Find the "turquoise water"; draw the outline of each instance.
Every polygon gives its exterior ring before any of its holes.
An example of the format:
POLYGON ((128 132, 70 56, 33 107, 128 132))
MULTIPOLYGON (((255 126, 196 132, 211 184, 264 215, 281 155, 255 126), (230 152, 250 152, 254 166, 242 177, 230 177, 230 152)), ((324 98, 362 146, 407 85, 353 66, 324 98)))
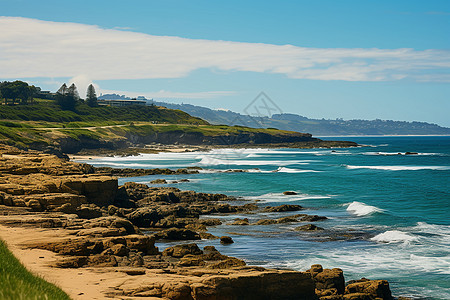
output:
MULTIPOLYGON (((294 231, 293 228, 302 224, 281 224, 265 226, 235 226, 226 224, 210 229, 211 234, 232 236, 235 241, 232 245, 222 246, 216 241, 199 241, 201 245, 213 245, 225 254, 243 258, 250 264, 272 267, 305 270, 312 264, 319 263, 328 268, 339 267, 343 269, 347 280, 364 278, 389 280, 394 295, 402 295, 420 299, 450 299, 450 137, 349 137, 341 139, 354 141, 367 146, 349 149, 238 149, 216 150, 209 152, 146 154, 134 157, 103 158, 89 161, 93 165, 101 166, 146 168, 200 166, 206 169, 201 174, 169 176, 150 176, 120 179, 120 183, 131 181, 147 183, 156 178, 171 180, 186 178, 191 182, 169 185, 185 190, 220 193, 237 196, 243 202, 255 200, 261 205, 299 204, 308 209, 304 213, 326 216, 330 219, 316 223, 334 237, 294 231), (228 169, 242 169, 250 171, 243 173, 224 173, 228 169), (299 195, 285 196, 282 191, 296 191, 299 195), (404 155, 405 152, 416 152, 418 155, 404 155)), ((296 213, 269 214, 261 213, 236 216, 219 216, 228 222, 237 217, 247 217, 251 222, 263 218, 276 218, 296 213)), ((159 244, 163 249, 168 244, 159 244)))

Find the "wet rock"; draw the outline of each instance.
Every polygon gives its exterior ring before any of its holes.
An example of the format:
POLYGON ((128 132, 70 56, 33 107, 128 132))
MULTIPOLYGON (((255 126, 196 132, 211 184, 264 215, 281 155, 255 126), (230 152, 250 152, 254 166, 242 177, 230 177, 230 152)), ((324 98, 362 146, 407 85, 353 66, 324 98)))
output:
POLYGON ((285 217, 277 219, 277 223, 281 224, 284 223, 291 223, 298 222, 297 218, 295 217, 285 217))
POLYGON ((233 223, 230 225, 249 225, 249 220, 246 218, 242 219, 236 218, 238 219, 235 219, 233 223))
POLYGON ((202 240, 203 239, 218 239, 218 237, 211 234, 212 233, 204 232, 200 232, 199 234, 202 240))
POLYGON ((157 179, 150 182, 152 184, 167 184, 167 181, 164 179, 157 179))
POLYGON ((173 240, 197 240, 201 239, 199 234, 193 231, 188 229, 171 228, 166 230, 165 230, 155 233, 155 237, 158 239, 173 240))
POLYGON ((233 239, 231 237, 227 236, 223 236, 221 237, 220 238, 220 242, 223 244, 230 244, 234 243, 233 239))
POLYGON ((298 205, 288 204, 283 204, 283 205, 272 207, 267 207, 263 210, 266 212, 283 212, 294 211, 298 211, 303 209, 302 206, 298 205))
POLYGON ((338 294, 344 294, 345 286, 345 282, 342 270, 337 268, 331 269, 324 269, 319 265, 313 265, 308 271, 313 279, 317 290, 323 290, 336 289, 338 294))
POLYGON ((203 251, 194 243, 190 243, 192 244, 184 244, 166 248, 162 253, 163 256, 168 256, 180 258, 185 256, 186 255, 190 254, 191 255, 199 255, 203 254, 203 251))
POLYGON ((294 230, 299 231, 319 231, 324 230, 324 229, 315 225, 311 224, 307 224, 295 228, 294 230))
POLYGON ((405 155, 418 155, 418 153, 416 152, 405 152, 405 155))
POLYGON ((241 206, 239 206, 236 208, 240 211, 246 212, 251 211, 257 210, 259 208, 256 204, 252 203, 248 203, 241 206))
POLYGON ((256 225, 269 225, 276 224, 277 222, 277 220, 271 219, 260 219, 262 220, 258 220, 255 224, 256 225))
POLYGON ((328 218, 324 216, 312 215, 308 215, 303 217, 299 220, 301 221, 304 222, 311 222, 320 221, 328 219, 328 218))
POLYGON ((297 193, 293 191, 286 191, 282 193, 285 195, 297 195, 297 193))
POLYGON ((146 207, 142 207, 135 210, 126 216, 126 217, 130 222, 139 227, 151 227, 151 225, 159 221, 162 217, 160 213, 157 209, 153 208, 146 207))
POLYGON ((206 225, 199 223, 193 223, 185 226, 185 228, 194 231, 199 232, 203 232, 207 230, 206 225))
POLYGON ((389 284, 386 280, 374 280, 362 279, 358 281, 348 284, 345 288, 345 294, 359 293, 368 294, 374 298, 379 298, 389 300, 393 299, 390 289, 389 284))
POLYGON ((215 226, 223 224, 221 223, 223 222, 219 219, 215 218, 210 218, 206 219, 203 219, 199 220, 200 223, 205 225, 206 226, 215 226))

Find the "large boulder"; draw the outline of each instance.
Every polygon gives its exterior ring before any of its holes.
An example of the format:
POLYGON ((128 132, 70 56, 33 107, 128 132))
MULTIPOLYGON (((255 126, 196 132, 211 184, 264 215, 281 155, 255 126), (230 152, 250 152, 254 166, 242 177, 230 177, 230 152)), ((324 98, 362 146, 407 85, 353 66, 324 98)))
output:
POLYGON ((311 275, 312 279, 314 280, 315 286, 317 290, 326 290, 335 289, 338 294, 344 294, 345 288, 345 282, 343 272, 342 270, 337 268, 331 269, 323 269, 321 265, 313 265, 308 271, 311 275))
POLYGON ((301 272, 287 271, 268 271, 262 272, 254 271, 256 272, 239 273, 241 272, 234 273, 227 276, 214 276, 207 278, 201 282, 191 285, 193 298, 198 300, 215 299, 244 299, 248 300, 275 299, 289 299, 307 300, 316 299, 314 288, 314 283, 309 275, 301 272))
POLYGON ((374 298, 380 298, 384 300, 389 300, 393 299, 390 289, 389 284, 386 280, 375 280, 361 279, 361 280, 348 284, 345 288, 345 294, 359 293, 368 294, 374 298))
POLYGON ((152 226, 161 219, 163 218, 163 217, 158 209, 149 207, 143 207, 135 210, 126 216, 127 219, 135 225, 139 227, 150 227, 152 226))
POLYGON ((298 211, 303 209, 303 207, 299 205, 289 204, 283 204, 283 205, 272 207, 267 207, 263 210, 266 212, 281 212, 294 211, 298 211))
POLYGON ((295 228, 294 230, 299 231, 320 231, 324 230, 324 229, 313 224, 307 224, 295 228))
POLYGON ((155 255, 159 253, 158 249, 155 245, 155 240, 152 236, 138 235, 129 235, 124 237, 126 242, 127 247, 131 249, 134 249, 145 254, 146 255, 155 255))
POLYGON ((117 192, 118 186, 118 182, 117 178, 106 176, 77 176, 63 177, 61 180, 61 189, 68 192, 73 193, 84 195, 87 199, 89 203, 95 204, 99 206, 107 206, 113 203, 117 192))
POLYGON ((200 235, 198 233, 188 229, 180 228, 171 228, 169 229, 163 230, 154 234, 157 239, 172 240, 197 240, 201 239, 200 235))
POLYGON ((185 256, 186 255, 199 255, 203 254, 203 251, 194 243, 190 243, 192 244, 186 244, 178 245, 166 248, 162 253, 163 256, 168 256, 180 258, 185 256))

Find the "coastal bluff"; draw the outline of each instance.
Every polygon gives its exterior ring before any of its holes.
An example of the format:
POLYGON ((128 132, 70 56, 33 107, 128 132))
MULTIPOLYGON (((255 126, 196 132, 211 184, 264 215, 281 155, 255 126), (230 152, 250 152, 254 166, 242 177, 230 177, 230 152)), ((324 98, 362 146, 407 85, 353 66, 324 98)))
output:
MULTIPOLYGON (((320 265, 314 265, 304 272, 289 270, 268 269, 255 266, 248 266, 243 260, 222 254, 213 246, 197 247, 196 240, 213 240, 218 238, 208 232, 208 227, 220 225, 220 218, 199 218, 203 215, 245 213, 263 209, 255 204, 233 205, 234 198, 221 194, 200 193, 168 187, 150 187, 145 184, 129 182, 119 187, 117 177, 106 175, 90 165, 72 162, 54 155, 31 150, 27 151, 0 144, 0 236, 28 268, 58 285, 74 299, 216 299, 317 299, 326 300, 393 299, 388 281, 363 279, 346 283, 342 269, 325 269, 320 265), (159 241, 179 241, 161 252, 154 244, 159 241)), ((276 207, 270 210, 276 212, 288 209, 299 210, 303 208, 276 207)))

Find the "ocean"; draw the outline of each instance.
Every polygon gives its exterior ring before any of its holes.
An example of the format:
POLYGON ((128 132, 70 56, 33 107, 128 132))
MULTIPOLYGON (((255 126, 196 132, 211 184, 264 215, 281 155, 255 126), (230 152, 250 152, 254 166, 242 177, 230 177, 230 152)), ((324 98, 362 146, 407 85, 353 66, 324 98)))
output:
MULTIPOLYGON (((219 193, 235 196, 239 204, 251 201, 262 206, 274 206, 282 204, 298 204, 307 209, 299 212, 242 214, 242 215, 205 216, 224 219, 224 225, 209 228, 209 232, 217 236, 230 235, 236 243, 229 245, 221 245, 218 240, 206 240, 198 241, 199 246, 213 245, 224 254, 239 257, 249 264, 272 268, 287 268, 304 271, 314 264, 321 264, 326 268, 337 267, 343 269, 346 280, 363 278, 388 280, 394 295, 408 296, 417 299, 450 299, 450 137, 344 137, 322 138, 330 140, 351 140, 365 146, 345 149, 218 149, 207 152, 144 154, 138 156, 98 158, 86 162, 98 166, 141 168, 201 166, 204 170, 199 174, 166 176, 160 175, 118 179, 120 185, 129 180, 148 184, 156 178, 167 179, 169 186, 200 192, 219 193), (295 231, 294 228, 306 223, 239 226, 229 224, 236 218, 248 218, 251 223, 263 218, 277 218, 298 213, 326 216, 328 220, 313 222, 326 230, 318 232, 295 231), (298 195, 283 195, 283 191, 295 191, 298 195), (180 179, 188 179, 189 182, 173 183, 180 179), (230 170, 247 170, 247 172, 224 172, 230 170)), ((159 243, 160 251, 173 243, 159 243)))

